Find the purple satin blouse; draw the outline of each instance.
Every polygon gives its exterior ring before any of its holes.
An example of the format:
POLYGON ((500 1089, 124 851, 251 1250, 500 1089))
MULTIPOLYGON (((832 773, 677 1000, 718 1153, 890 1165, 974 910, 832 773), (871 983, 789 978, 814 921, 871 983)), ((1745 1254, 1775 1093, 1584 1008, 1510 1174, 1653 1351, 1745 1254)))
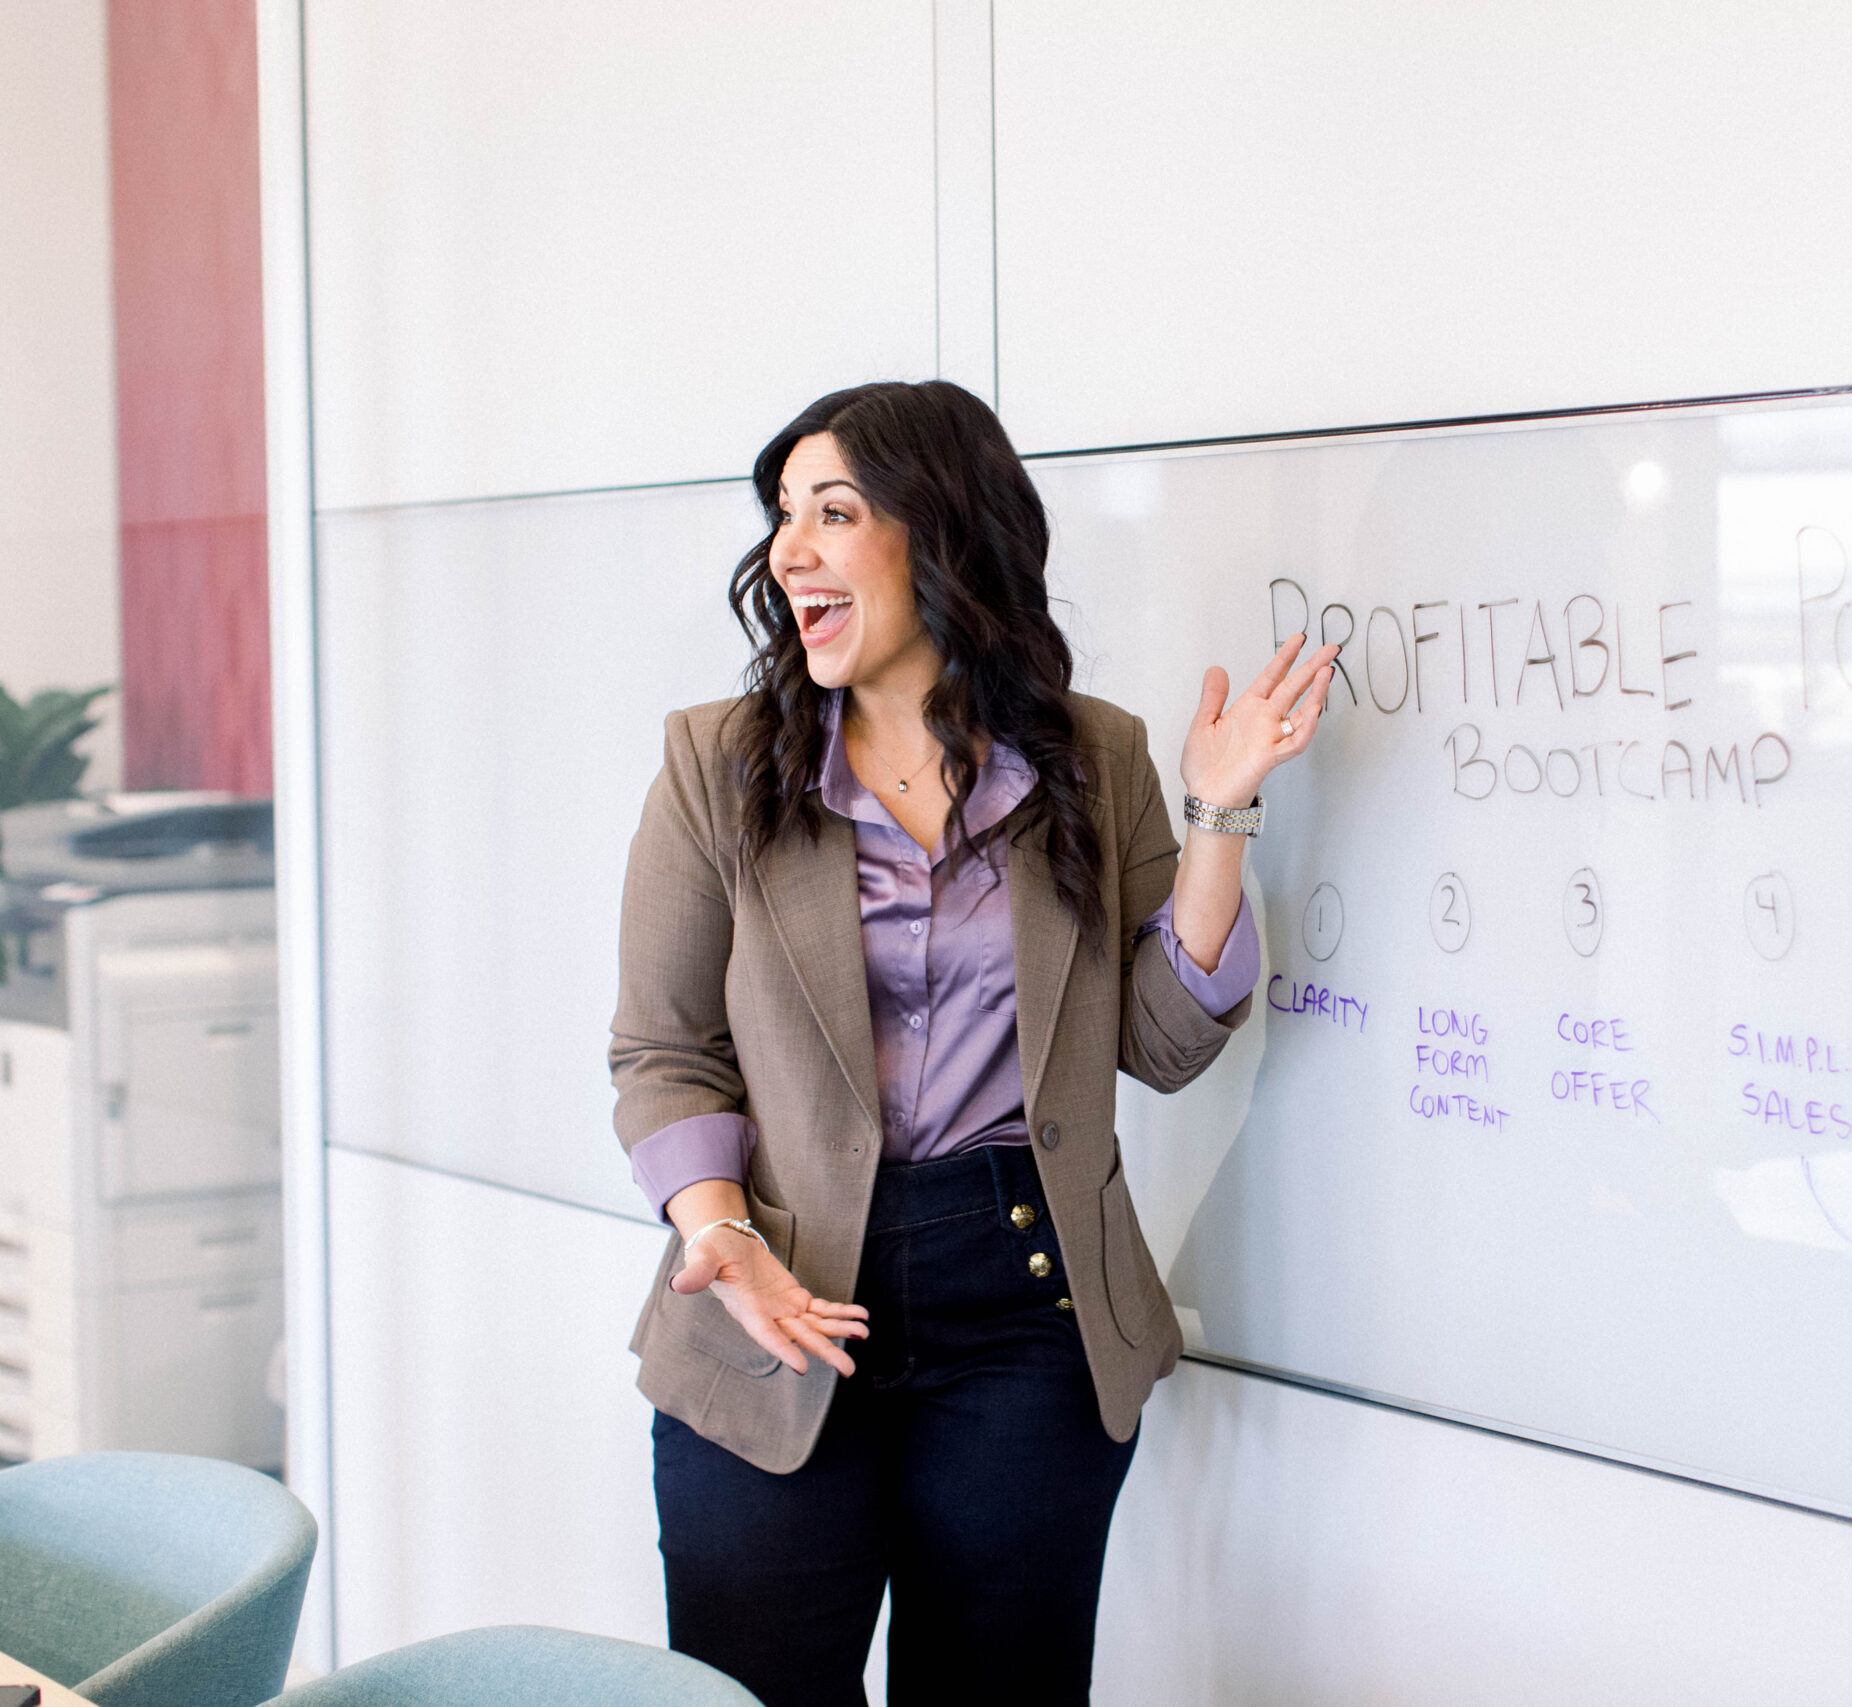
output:
MULTIPOLYGON (((929 852, 919 846, 854 774, 847 760, 838 691, 828 705, 826 746, 816 783, 824 808, 854 823, 861 929, 883 1125, 882 1162, 918 1162, 953 1155, 989 1143, 1028 1143, 1015 1020, 1014 960, 1003 820, 1032 790, 1036 773, 1016 751, 994 741, 965 808, 974 854, 952 866, 943 839, 929 852)), ((686 1185, 714 1177, 743 1183, 758 1133, 745 1115, 722 1112, 676 1121, 634 1146, 632 1172, 657 1212, 686 1185)), ((1169 965, 1189 993, 1212 1016, 1230 1011, 1256 985, 1260 946, 1250 909, 1243 903, 1214 972, 1203 972, 1174 935, 1169 898, 1138 932, 1158 931, 1169 965)))

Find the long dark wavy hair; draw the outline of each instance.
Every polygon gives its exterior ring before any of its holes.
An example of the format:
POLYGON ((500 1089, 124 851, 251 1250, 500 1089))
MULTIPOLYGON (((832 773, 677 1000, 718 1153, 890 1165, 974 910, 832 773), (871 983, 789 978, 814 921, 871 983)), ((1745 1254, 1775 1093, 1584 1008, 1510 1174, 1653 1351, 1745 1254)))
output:
POLYGON ((770 555, 780 522, 779 484, 789 454, 800 439, 827 432, 870 504, 906 526, 914 603, 944 668, 924 704, 925 725, 942 745, 941 775, 950 798, 954 859, 970 851, 964 811, 979 772, 976 738, 980 733, 1017 750, 1037 771, 1029 827, 1046 851, 1058 897, 1089 940, 1098 943, 1105 917, 1100 897, 1101 848, 1090 814, 1070 703, 1072 653, 1050 613, 1044 575, 1050 534, 1041 500, 995 413, 973 394, 948 381, 874 383, 832 393, 811 404, 772 438, 755 461, 753 480, 769 531, 738 563, 728 592, 732 609, 755 649, 728 733, 743 795, 742 843, 749 859, 788 833, 820 834, 821 814, 809 787, 823 754, 826 692, 811 681, 795 615, 770 572, 770 555))

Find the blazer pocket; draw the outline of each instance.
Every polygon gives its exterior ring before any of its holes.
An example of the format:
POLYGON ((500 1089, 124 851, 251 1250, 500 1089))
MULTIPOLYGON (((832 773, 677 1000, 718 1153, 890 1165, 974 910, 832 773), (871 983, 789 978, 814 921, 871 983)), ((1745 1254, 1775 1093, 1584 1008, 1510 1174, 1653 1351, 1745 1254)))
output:
POLYGON ((1107 1288, 1114 1319, 1123 1340, 1137 1347, 1146 1336, 1165 1296, 1163 1286, 1138 1224, 1115 1142, 1113 1171, 1101 1193, 1102 1247, 1107 1288))
POLYGON ((780 1360, 757 1344, 731 1316, 710 1289, 689 1296, 676 1291, 665 1280, 658 1302, 658 1317, 665 1331, 692 1349, 714 1357, 751 1377, 767 1376, 780 1366, 780 1360))

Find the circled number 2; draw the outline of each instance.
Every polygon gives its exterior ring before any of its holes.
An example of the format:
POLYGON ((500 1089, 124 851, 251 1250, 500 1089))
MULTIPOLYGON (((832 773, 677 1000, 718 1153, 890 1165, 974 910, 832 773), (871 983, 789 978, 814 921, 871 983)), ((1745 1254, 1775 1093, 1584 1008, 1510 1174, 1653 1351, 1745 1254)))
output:
POLYGON ((1792 945, 1795 925, 1795 912, 1791 885, 1782 873, 1772 870, 1750 879, 1744 895, 1744 921, 1751 945, 1765 959, 1773 961, 1783 957, 1792 945))
POLYGON ((1335 953, 1342 935, 1344 920, 1343 904, 1338 891, 1330 883, 1319 883, 1307 903, 1302 924, 1302 936, 1307 953, 1314 961, 1325 962, 1335 953))
POLYGON ((1458 953, 1469 939, 1471 927, 1471 910, 1466 888, 1458 874, 1450 871, 1440 875, 1430 896, 1430 928, 1436 942, 1443 951, 1450 954, 1458 953))
POLYGON ((1592 868, 1582 867, 1571 875, 1563 899, 1563 923, 1570 945, 1578 955, 1586 958, 1594 955, 1600 943, 1605 922, 1605 911, 1597 878, 1592 868))

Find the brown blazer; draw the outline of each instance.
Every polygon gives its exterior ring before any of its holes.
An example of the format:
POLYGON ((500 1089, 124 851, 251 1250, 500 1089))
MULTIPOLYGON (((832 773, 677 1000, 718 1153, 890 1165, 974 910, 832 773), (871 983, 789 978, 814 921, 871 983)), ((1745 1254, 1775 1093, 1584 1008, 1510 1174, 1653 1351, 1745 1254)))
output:
MULTIPOLYGON (((874 1051, 862 953, 853 825, 827 811, 820 842, 789 836, 750 865, 739 856, 739 793, 720 741, 729 700, 668 717, 664 768, 650 790, 630 853, 623 898, 619 1000, 610 1050, 618 1135, 627 1149, 672 1122, 706 1112, 744 1111, 760 1132, 747 1189, 751 1217, 778 1256, 815 1295, 852 1299, 882 1139, 874 1051)), ((1208 1017, 1177 980, 1154 933, 1134 945, 1134 931, 1170 894, 1178 853, 1141 720, 1103 701, 1076 695, 1072 700, 1103 851, 1104 951, 1089 950, 1058 900, 1037 838, 1022 835, 1024 808, 1006 818, 1020 1056, 1033 1153, 1063 1252, 1077 1319, 1108 1433, 1128 1440, 1152 1385, 1175 1366, 1182 1338, 1129 1199, 1114 1132, 1116 1070, 1169 1092, 1202 1073, 1249 1011, 1251 997, 1219 1019, 1208 1017)), ((837 1376, 818 1359, 801 1378, 749 1339, 710 1292, 683 1297, 667 1285, 682 1263, 680 1240, 672 1237, 631 1345, 642 1358, 639 1387, 657 1407, 763 1469, 785 1473, 803 1465, 817 1441, 837 1376)))

